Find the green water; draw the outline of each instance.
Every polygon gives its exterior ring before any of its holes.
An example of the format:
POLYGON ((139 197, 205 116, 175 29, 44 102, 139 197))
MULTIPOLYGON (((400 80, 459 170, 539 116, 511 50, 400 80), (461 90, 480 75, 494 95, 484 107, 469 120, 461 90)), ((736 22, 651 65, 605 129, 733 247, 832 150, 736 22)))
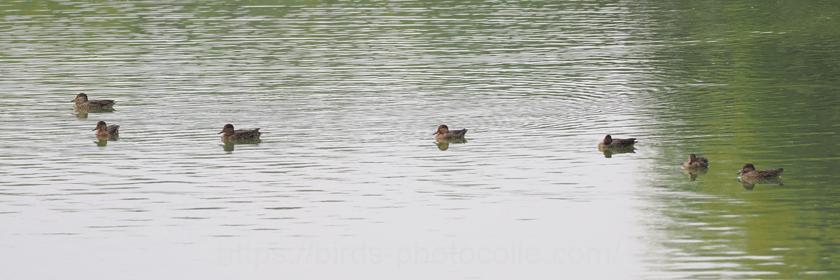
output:
POLYGON ((449 2, 427 1, 373 2, 251 1, 159 3, 151 1, 114 2, 18 1, 0 2, 0 146, 0 258, 2 279, 90 278, 243 278, 508 279, 558 278, 657 279, 834 279, 840 276, 840 187, 840 135, 840 7, 829 1, 609 1, 449 2), (741 185, 735 172, 748 161, 761 169, 783 167, 782 184, 741 185), (264 132, 260 144, 222 146, 216 133, 227 123, 264 132), (95 99, 117 99, 116 112, 76 115, 69 100, 82 90, 95 99), (602 154, 595 145, 606 134, 640 139, 633 153, 602 154), (439 123, 468 130, 466 143, 436 144, 431 134, 439 123), (710 158, 709 171, 692 178, 679 168, 690 152, 710 158), (120 140, 98 143, 91 130, 99 120, 121 125, 120 140))

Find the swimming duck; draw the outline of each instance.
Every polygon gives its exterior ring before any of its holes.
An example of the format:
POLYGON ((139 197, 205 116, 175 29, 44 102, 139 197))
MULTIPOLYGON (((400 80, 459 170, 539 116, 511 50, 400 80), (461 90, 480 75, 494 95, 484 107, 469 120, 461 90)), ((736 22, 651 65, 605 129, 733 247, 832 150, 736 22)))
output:
POLYGON ((73 102, 75 103, 74 108, 77 110, 91 111, 90 110, 96 111, 99 110, 112 110, 115 103, 115 100, 89 100, 87 95, 84 93, 78 93, 73 102))
POLYGON ((118 135, 119 125, 108 125, 103 121, 99 121, 97 124, 95 129, 97 138, 101 140, 115 139, 118 135))
POLYGON ((223 130, 218 134, 222 134, 221 138, 223 142, 229 143, 232 142, 255 142, 260 140, 259 138, 261 134, 259 131, 259 128, 254 129, 250 129, 234 130, 234 126, 231 124, 226 124, 223 128, 223 130))
POLYGON ((681 165, 685 169, 704 169, 708 168, 709 162, 707 158, 703 157, 698 157, 694 154, 690 154, 688 160, 681 165))
POLYGON ((608 133, 604 138, 599 144, 599 148, 625 148, 632 147, 636 142, 636 138, 629 138, 625 139, 613 138, 608 133))
POLYGON ((752 163, 746 163, 742 168, 740 172, 740 179, 745 180, 772 179, 780 176, 784 169, 782 168, 773 169, 765 170, 756 170, 752 163))
POLYGON ((463 139, 468 129, 454 130, 449 130, 448 126, 444 124, 440 124, 434 134, 437 140, 444 140, 463 139))

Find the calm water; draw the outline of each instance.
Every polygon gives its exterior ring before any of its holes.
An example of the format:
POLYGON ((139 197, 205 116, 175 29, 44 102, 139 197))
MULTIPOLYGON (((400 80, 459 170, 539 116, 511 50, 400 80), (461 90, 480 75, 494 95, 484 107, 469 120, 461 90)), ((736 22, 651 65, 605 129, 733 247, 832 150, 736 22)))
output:
POLYGON ((161 5, 151 1, 96 3, 11 0, 0 3, 0 146, 0 279, 91 278, 275 279, 280 278, 450 279, 665 278, 795 279, 840 277, 840 134, 840 7, 833 2, 771 3, 764 1, 532 1, 522 3, 407 1, 338 3, 255 1, 161 5), (747 161, 761 168, 784 167, 783 185, 762 184, 748 190, 737 180, 736 170, 747 161), (243 128, 262 127, 263 143, 225 150, 216 133, 228 122, 243 128), (75 115, 70 101, 78 91, 117 101, 116 112, 75 115), (595 145, 607 133, 641 138, 635 153, 603 155, 595 145), (470 129, 466 143, 438 148, 431 135, 439 123, 470 129), (678 166, 690 152, 709 156, 712 168, 692 181, 678 166), (99 147, 91 130, 99 120, 121 125, 121 138, 99 147))

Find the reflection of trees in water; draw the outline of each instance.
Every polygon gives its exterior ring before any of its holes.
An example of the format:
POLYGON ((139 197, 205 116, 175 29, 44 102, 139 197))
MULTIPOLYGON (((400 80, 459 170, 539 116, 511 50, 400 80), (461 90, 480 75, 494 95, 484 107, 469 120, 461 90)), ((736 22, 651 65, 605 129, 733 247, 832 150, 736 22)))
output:
POLYGON ((836 191, 817 187, 833 183, 825 178, 837 168, 825 160, 838 154, 826 147, 835 147, 839 99, 837 94, 825 94, 837 88, 836 77, 840 76, 838 42, 839 35, 834 27, 840 24, 840 17, 823 18, 826 10, 835 15, 839 10, 826 3, 745 2, 656 2, 667 13, 643 13, 649 20, 650 33, 668 42, 663 47, 649 49, 655 73, 665 73, 652 82, 656 88, 648 105, 652 110, 652 125, 662 144, 649 147, 657 156, 649 168, 653 172, 661 171, 663 166, 676 166, 684 153, 703 152, 715 163, 706 173, 685 171, 691 182, 680 174, 652 177, 651 184, 672 187, 674 192, 652 196, 652 209, 665 218, 654 226, 653 232, 663 234, 663 240, 685 240, 699 243, 661 242, 663 248, 674 251, 658 258, 712 259, 735 252, 732 257, 714 263, 730 265, 738 269, 700 269, 688 260, 663 267, 692 275, 692 267, 710 277, 727 278, 725 271, 767 272, 770 278, 801 279, 804 271, 837 271, 837 264, 824 261, 837 255, 824 247, 840 235, 838 206, 831 197, 836 191), (762 162, 785 168, 793 166, 803 171, 785 185, 781 179, 738 181, 736 173, 744 162, 762 162), (751 260, 752 255, 776 258, 781 265, 765 265, 766 261, 751 260), (812 188, 798 188, 808 184, 812 188))

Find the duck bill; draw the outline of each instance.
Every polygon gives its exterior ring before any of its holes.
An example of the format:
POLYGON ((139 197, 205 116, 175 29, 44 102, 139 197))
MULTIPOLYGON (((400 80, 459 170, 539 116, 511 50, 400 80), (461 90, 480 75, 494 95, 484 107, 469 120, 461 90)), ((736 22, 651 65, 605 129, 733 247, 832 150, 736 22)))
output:
POLYGON ((223 131, 221 131, 218 133, 216 134, 221 134, 225 132, 223 131))

